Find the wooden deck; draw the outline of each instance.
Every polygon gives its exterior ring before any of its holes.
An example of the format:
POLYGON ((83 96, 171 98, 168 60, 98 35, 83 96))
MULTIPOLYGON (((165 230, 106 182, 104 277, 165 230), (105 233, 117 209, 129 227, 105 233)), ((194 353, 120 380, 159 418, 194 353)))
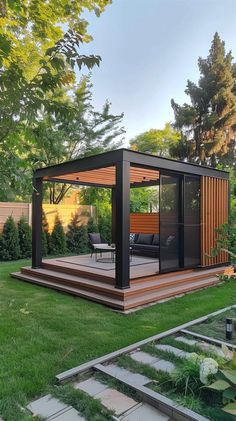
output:
POLYGON ((145 273, 144 267, 141 265, 134 266, 131 272, 130 288, 125 290, 115 289, 114 271, 101 269, 89 268, 75 264, 68 257, 63 259, 47 259, 43 261, 42 269, 33 269, 30 267, 25 267, 21 268, 21 272, 11 273, 12 277, 25 281, 61 291, 106 305, 119 310, 124 311, 144 305, 152 303, 178 295, 210 286, 216 285, 219 281, 216 275, 223 272, 224 267, 209 269, 201 269, 189 270, 161 275, 155 274, 156 266, 156 261, 153 265, 148 263, 148 273, 145 273))

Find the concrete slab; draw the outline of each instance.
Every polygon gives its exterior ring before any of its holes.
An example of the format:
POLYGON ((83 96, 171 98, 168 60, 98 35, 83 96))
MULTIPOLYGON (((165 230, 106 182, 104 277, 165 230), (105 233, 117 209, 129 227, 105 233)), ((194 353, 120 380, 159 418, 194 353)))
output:
POLYGON ((138 352, 131 353, 130 356, 132 359, 138 362, 143 364, 152 365, 159 360, 157 359, 159 358, 154 357, 147 353, 142 351, 136 351, 138 352))
POLYGON ((48 421, 83 421, 87 421, 73 408, 65 412, 61 415, 54 417, 54 416, 49 418, 48 421))
POLYGON ((168 421, 170 417, 166 415, 161 412, 155 408, 147 404, 142 404, 142 405, 130 411, 129 412, 128 414, 124 414, 120 419, 122 421, 144 421, 142 420, 151 421, 168 421))
POLYGON ((95 398, 100 400, 103 405, 108 409, 114 411, 117 416, 121 415, 128 410, 134 407, 138 404, 138 402, 114 389, 110 388, 107 388, 107 389, 100 393, 95 396, 95 398))
POLYGON ((135 385, 142 386, 146 384, 151 382, 151 380, 145 376, 137 373, 133 373, 130 371, 126 369, 116 366, 118 365, 112 364, 110 364, 106 366, 106 368, 111 375, 120 380, 132 382, 135 385))
POLYGON ((57 399, 52 397, 51 395, 47 395, 30 403, 27 407, 28 410, 35 416, 40 416, 47 419, 53 416, 60 415, 66 411, 67 410, 71 409, 71 407, 66 404, 63 403, 57 399))
POLYGON ((183 336, 179 336, 175 337, 175 340, 179 342, 185 343, 185 344, 193 346, 196 345, 197 341, 196 340, 187 338, 183 336))
POLYGON ((95 397, 94 396, 108 388, 108 386, 107 385, 100 382, 91 377, 91 378, 81 382, 74 383, 73 386, 75 389, 79 389, 85 392, 91 396, 91 397, 95 397))
POLYGON ((175 365, 172 363, 168 361, 164 360, 160 360, 158 361, 152 365, 152 367, 159 371, 162 371, 171 374, 175 369, 175 365))
POLYGON ((158 344, 154 346, 156 349, 161 350, 172 353, 173 354, 178 357, 183 358, 188 358, 190 355, 191 354, 187 352, 179 349, 170 345, 160 344, 158 344))

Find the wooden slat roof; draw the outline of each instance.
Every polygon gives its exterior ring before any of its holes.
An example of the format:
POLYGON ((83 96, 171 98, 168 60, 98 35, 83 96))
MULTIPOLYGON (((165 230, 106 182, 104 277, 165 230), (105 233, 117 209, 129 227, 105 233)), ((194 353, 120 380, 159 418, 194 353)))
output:
MULTIPOLYGON (((83 184, 89 184, 109 186, 113 187, 116 183, 116 170, 115 166, 109 166, 109 167, 77 172, 74 173, 61 175, 56 177, 57 181, 62 180, 64 183, 67 179, 68 183, 70 182, 77 182, 83 184)), ((130 166, 130 184, 143 183, 153 182, 156 183, 159 179, 159 171, 145 168, 130 166)), ((50 180, 50 177, 44 177, 44 180, 50 180)))

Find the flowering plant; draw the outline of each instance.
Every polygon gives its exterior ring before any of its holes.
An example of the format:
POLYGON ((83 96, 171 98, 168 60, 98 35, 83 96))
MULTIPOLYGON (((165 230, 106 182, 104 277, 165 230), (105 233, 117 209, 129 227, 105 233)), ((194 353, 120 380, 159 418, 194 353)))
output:
POLYGON ((212 358, 205 358, 201 361, 200 366, 200 378, 201 382, 205 385, 207 385, 209 381, 209 377, 217 373, 219 367, 217 361, 216 361, 212 358))

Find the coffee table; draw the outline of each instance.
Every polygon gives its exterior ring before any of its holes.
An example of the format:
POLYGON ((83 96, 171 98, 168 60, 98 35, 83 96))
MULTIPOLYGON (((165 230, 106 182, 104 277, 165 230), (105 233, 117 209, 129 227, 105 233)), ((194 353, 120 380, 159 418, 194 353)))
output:
MULTIPOLYGON (((115 256, 116 248, 115 246, 111 246, 107 244, 95 244, 93 245, 95 252, 95 258, 96 262, 111 263, 115 263, 115 256), (111 253, 111 257, 102 257, 102 253, 104 252, 109 252, 111 253), (100 256, 98 259, 98 254, 100 254, 100 256)), ((132 247, 129 247, 130 253, 130 261, 132 261, 132 247)))

